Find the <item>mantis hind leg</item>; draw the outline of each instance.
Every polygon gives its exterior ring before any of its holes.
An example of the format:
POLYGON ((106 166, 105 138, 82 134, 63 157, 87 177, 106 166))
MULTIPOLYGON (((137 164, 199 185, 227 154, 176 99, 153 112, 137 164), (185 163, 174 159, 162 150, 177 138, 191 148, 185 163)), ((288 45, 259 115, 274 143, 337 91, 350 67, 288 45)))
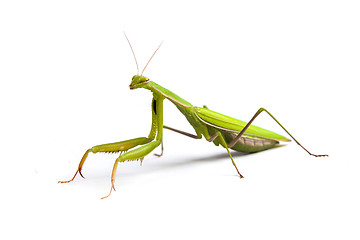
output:
POLYGON ((228 146, 224 138, 220 132, 217 132, 217 133, 210 137, 208 140, 210 142, 214 141, 217 137, 218 139, 219 137, 220 143, 225 149, 226 147, 226 149, 235 168, 240 177, 240 178, 244 178, 243 177, 239 171, 235 163, 231 154, 228 146))
POLYGON ((310 152, 297 141, 282 125, 270 112, 263 108, 260 108, 242 130, 232 141, 228 146, 229 148, 233 147, 240 138, 245 132, 252 123, 261 112, 265 111, 289 136, 302 148, 309 154, 312 156, 319 157, 324 157, 329 155, 319 155, 313 154, 310 152))
POLYGON ((78 166, 78 168, 73 177, 73 178, 67 181, 59 181, 59 183, 68 183, 74 180, 76 176, 79 173, 84 179, 84 177, 81 172, 84 163, 89 153, 89 152, 96 153, 101 152, 108 153, 119 152, 121 153, 130 149, 138 145, 142 145, 151 142, 152 140, 148 138, 142 137, 141 138, 137 138, 119 142, 113 143, 104 144, 95 146, 87 150, 83 156, 78 166))
POLYGON ((115 183, 115 178, 117 167, 119 162, 131 161, 138 160, 143 161, 144 157, 154 150, 157 147, 161 144, 161 140, 156 140, 154 141, 149 143, 136 149, 132 150, 121 155, 116 159, 113 168, 111 178, 111 186, 110 191, 108 195, 102 198, 102 199, 106 198, 110 196, 113 189, 115 192, 114 181, 115 183))

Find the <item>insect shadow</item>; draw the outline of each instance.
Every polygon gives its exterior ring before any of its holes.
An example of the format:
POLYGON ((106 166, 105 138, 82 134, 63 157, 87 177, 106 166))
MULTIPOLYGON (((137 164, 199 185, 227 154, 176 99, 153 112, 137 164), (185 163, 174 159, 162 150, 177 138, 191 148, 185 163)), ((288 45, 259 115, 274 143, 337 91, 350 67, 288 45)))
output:
MULTIPOLYGON (((161 171, 166 171, 166 169, 177 169, 180 167, 185 167, 202 163, 218 161, 222 161, 229 158, 228 152, 222 152, 218 153, 212 154, 211 155, 192 157, 187 157, 185 160, 183 156, 180 161, 178 156, 175 161, 171 161, 171 157, 167 157, 167 159, 159 159, 155 164, 153 159, 148 159, 148 163, 143 163, 147 165, 144 170, 138 172, 139 174, 150 173, 161 171)), ((262 156, 262 152, 247 153, 232 151, 232 155, 239 160, 241 157, 244 161, 244 157, 254 155, 262 156)), ((132 171, 130 172, 122 172, 122 175, 130 176, 133 175, 137 175, 138 173, 132 171)), ((268 153, 278 148, 286 146, 287 145, 280 145, 280 144, 271 149, 267 150, 268 153)), ((232 172, 229 172, 230 175, 233 175, 232 172)), ((235 174, 234 176, 239 176, 235 174)))

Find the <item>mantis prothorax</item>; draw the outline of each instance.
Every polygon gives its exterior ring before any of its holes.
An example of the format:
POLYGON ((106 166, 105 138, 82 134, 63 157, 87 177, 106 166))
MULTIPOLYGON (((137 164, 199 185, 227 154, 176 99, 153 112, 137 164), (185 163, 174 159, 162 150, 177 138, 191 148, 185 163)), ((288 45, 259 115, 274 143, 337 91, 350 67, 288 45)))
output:
POLYGON ((68 181, 60 181, 60 183, 67 183, 73 181, 78 172, 84 178, 81 172, 84 163, 89 153, 96 153, 103 152, 108 153, 119 152, 120 156, 115 161, 112 172, 111 179, 111 186, 109 194, 103 198, 109 197, 113 189, 115 190, 114 184, 116 171, 119 162, 139 160, 142 162, 145 157, 161 144, 162 146, 163 129, 165 128, 192 138, 200 139, 204 136, 207 141, 212 142, 217 146, 220 145, 226 149, 238 175, 243 178, 238 169, 234 161, 229 149, 241 152, 251 153, 266 150, 275 147, 280 141, 287 142, 292 141, 287 138, 271 131, 252 125, 252 123, 261 112, 265 112, 302 148, 309 154, 316 157, 323 157, 329 155, 316 155, 311 153, 298 142, 280 123, 271 113, 262 107, 258 110, 248 123, 239 120, 216 112, 211 110, 206 107, 196 107, 169 90, 151 81, 142 74, 155 54, 161 46, 161 43, 145 66, 141 74, 139 74, 139 67, 132 47, 126 35, 125 36, 129 44, 137 66, 137 74, 133 76, 130 86, 131 90, 142 88, 149 90, 153 93, 152 106, 152 121, 150 133, 147 137, 143 137, 112 143, 98 145, 88 149, 83 156, 75 173, 72 179, 68 181), (196 134, 192 134, 163 125, 163 101, 166 99, 173 103, 186 118, 194 129, 196 134), (129 150, 139 145, 143 145, 135 149, 129 150))

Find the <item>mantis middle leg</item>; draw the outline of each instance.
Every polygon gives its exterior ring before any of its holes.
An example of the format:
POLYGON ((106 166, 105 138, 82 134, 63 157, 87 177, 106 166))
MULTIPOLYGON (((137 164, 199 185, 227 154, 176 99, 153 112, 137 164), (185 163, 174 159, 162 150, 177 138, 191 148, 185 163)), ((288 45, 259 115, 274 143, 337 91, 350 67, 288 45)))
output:
POLYGON ((210 142, 211 142, 215 140, 217 138, 221 139, 220 140, 220 144, 225 148, 226 148, 227 151, 236 170, 240 177, 240 178, 244 178, 243 177, 239 171, 235 163, 231 154, 228 146, 224 138, 221 133, 221 132, 218 131, 217 133, 212 136, 208 139, 206 140, 210 142))

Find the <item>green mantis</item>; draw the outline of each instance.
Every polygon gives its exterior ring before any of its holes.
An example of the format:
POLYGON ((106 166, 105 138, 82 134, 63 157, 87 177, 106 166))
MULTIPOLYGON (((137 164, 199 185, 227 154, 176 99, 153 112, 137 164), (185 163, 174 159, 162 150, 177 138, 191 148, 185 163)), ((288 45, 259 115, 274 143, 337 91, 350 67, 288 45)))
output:
POLYGON ((309 154, 316 157, 323 157, 328 155, 317 155, 313 154, 303 147, 280 123, 271 113, 262 107, 258 110, 248 123, 236 119, 216 112, 211 110, 206 107, 196 107, 169 90, 153 82, 142 74, 155 54, 161 46, 161 43, 145 66, 141 74, 139 74, 139 67, 132 47, 126 35, 125 36, 129 44, 137 66, 138 73, 132 77, 131 83, 129 87, 133 90, 141 88, 151 91, 153 95, 152 104, 152 121, 150 133, 147 137, 143 137, 112 143, 98 145, 88 149, 83 156, 75 173, 72 179, 68 181, 60 181, 60 183, 67 183, 73 181, 78 173, 84 178, 81 172, 85 161, 89 153, 93 153, 106 152, 104 153, 117 152, 121 154, 115 161, 111 176, 111 186, 109 194, 103 198, 111 196, 112 190, 115 190, 114 184, 116 171, 119 163, 137 160, 143 161, 144 157, 151 153, 158 146, 162 145, 163 129, 168 129, 192 138, 199 139, 203 137, 209 142, 213 142, 216 146, 220 145, 226 149, 239 177, 243 178, 236 165, 230 152, 230 149, 241 152, 245 152, 249 153, 263 151, 274 147, 281 142, 287 142, 291 140, 271 131, 252 125, 253 122, 260 113, 265 112, 302 148, 309 154), (192 134, 163 125, 163 103, 165 99, 173 103, 184 116, 194 129, 196 134, 192 134), (140 146, 134 149, 132 148, 140 146))

